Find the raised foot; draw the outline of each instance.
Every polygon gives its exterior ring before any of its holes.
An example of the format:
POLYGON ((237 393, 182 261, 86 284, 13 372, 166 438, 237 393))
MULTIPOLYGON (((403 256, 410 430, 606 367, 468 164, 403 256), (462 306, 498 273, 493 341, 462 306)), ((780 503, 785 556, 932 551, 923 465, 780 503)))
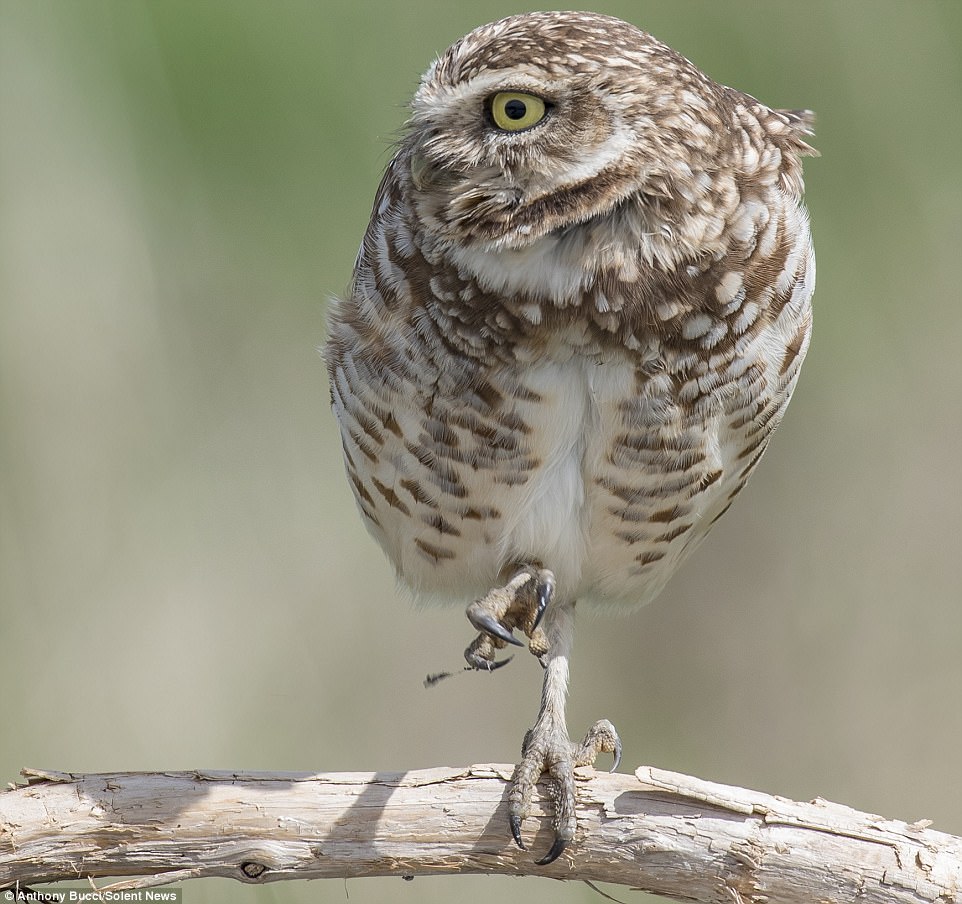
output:
POLYGON ((508 644, 522 646, 523 642, 512 633, 516 627, 528 637, 530 651, 541 658, 547 652, 548 642, 540 623, 554 591, 554 577, 551 571, 528 565, 519 571, 505 586, 493 589, 480 599, 470 604, 466 611, 469 621, 481 633, 465 651, 465 658, 471 668, 493 671, 509 660, 495 661, 496 652, 508 644))
POLYGON ((576 830, 574 767, 592 765, 600 752, 614 753, 613 773, 620 763, 622 749, 618 734, 610 720, 600 720, 591 727, 580 745, 570 742, 564 723, 538 723, 526 734, 522 750, 522 760, 515 769, 509 794, 509 824, 513 838, 521 849, 526 850, 521 833, 522 822, 529 813, 532 793, 543 773, 549 776, 549 793, 554 805, 552 824, 554 840, 548 853, 535 863, 546 866, 558 858, 573 838, 576 830))

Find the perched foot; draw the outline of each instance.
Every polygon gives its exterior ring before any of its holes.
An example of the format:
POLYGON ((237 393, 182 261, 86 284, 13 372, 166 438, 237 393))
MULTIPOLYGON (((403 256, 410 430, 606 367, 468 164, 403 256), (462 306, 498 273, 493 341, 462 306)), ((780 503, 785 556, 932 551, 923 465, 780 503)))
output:
POLYGON ((550 779, 550 793, 554 806, 553 822, 554 842, 546 855, 537 861, 537 865, 547 865, 557 859, 574 836, 576 828, 574 767, 592 765, 600 752, 614 753, 614 763, 611 772, 618 768, 621 756, 621 743, 613 724, 606 720, 599 721, 590 729, 580 745, 573 744, 569 739, 563 722, 540 720, 526 735, 522 749, 522 760, 515 769, 509 794, 509 823, 514 840, 522 850, 526 848, 521 836, 522 822, 529 812, 532 793, 542 774, 546 772, 550 779))
POLYGON ((554 576, 550 571, 532 566, 520 570, 505 586, 490 590, 485 596, 469 605, 466 611, 468 619, 480 634, 465 651, 465 659, 473 669, 492 670, 504 664, 507 660, 495 661, 496 652, 508 644, 522 646, 523 642, 513 634, 513 629, 518 628, 530 639, 529 647, 532 653, 540 657, 548 650, 548 642, 540 623, 554 590, 554 576))
POLYGON ((516 627, 529 638, 529 648, 545 669, 539 716, 533 728, 526 733, 522 749, 522 759, 514 772, 509 793, 509 822, 512 836, 520 848, 525 849, 521 834, 522 824, 530 809, 532 794, 542 774, 547 773, 549 790, 554 806, 553 822, 554 840, 549 852, 536 863, 546 865, 557 859, 574 836, 576 828, 574 768, 593 764, 599 752, 612 752, 615 760, 612 772, 620 764, 621 744, 614 726, 605 719, 592 726, 581 745, 571 744, 565 722, 565 702, 568 680, 568 666, 574 633, 574 601, 558 600, 549 607, 555 588, 553 572, 530 564, 520 569, 506 585, 492 590, 466 608, 468 618, 480 634, 464 653, 469 666, 476 669, 493 670, 508 660, 495 661, 496 653, 508 644, 523 645, 513 632, 516 627))

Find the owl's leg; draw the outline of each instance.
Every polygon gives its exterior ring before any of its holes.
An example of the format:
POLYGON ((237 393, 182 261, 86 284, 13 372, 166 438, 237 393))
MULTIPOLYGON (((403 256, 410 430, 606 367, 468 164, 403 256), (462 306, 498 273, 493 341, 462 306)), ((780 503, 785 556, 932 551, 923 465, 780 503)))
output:
POLYGON ((496 652, 509 644, 520 646, 524 645, 512 632, 516 627, 530 638, 529 647, 535 655, 541 656, 547 648, 546 636, 540 624, 554 591, 554 576, 550 571, 532 565, 523 567, 502 587, 494 588, 483 597, 469 605, 466 611, 468 619, 480 634, 465 651, 465 658, 472 669, 493 670, 508 661, 495 661, 496 652))
POLYGON ((540 658, 545 670, 540 711, 535 725, 526 733, 522 748, 522 760, 515 769, 509 794, 509 821, 512 834, 519 847, 525 850, 520 827, 530 808, 532 793, 542 774, 547 773, 554 810, 553 823, 554 841, 548 853, 536 862, 545 866, 557 859, 574 836, 576 828, 574 767, 592 765, 599 752, 612 752, 615 759, 612 771, 618 767, 621 755, 621 743, 614 726, 605 719, 592 726, 581 745, 570 742, 566 725, 565 710, 569 670, 569 660, 573 642, 574 624, 574 604, 552 607, 545 620, 547 650, 540 658))

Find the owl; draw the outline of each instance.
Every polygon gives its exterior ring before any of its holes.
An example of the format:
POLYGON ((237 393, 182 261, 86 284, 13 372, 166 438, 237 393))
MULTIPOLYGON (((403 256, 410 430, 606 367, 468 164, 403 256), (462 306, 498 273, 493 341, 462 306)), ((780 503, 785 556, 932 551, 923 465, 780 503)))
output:
POLYGON ((462 603, 478 635, 465 652, 469 667, 486 670, 501 666, 497 651, 525 640, 544 668, 540 708, 510 783, 507 829, 524 849, 523 822, 541 776, 552 803, 553 844, 538 864, 555 861, 577 833, 573 768, 622 749, 612 723, 601 719, 579 744, 569 741, 565 711, 576 607, 635 608, 651 600, 731 504, 754 470, 790 400, 809 343, 815 266, 799 158, 810 153, 811 112, 778 110, 713 81, 673 50, 627 22, 593 13, 535 11, 482 26, 456 42, 429 67, 416 92, 405 134, 380 183, 347 293, 332 305, 326 354, 333 410, 340 429, 347 475, 364 521, 408 587, 422 597, 462 603))

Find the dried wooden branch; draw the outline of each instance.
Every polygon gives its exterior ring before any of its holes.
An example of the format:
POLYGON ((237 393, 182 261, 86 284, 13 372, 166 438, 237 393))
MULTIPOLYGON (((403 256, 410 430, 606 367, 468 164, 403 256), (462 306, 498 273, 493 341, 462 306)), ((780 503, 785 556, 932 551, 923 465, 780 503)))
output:
MULTIPOLYGON (((822 800, 803 803, 647 767, 628 775, 579 770, 579 837, 561 859, 548 867, 536 867, 532 853, 518 850, 508 837, 505 798, 511 767, 499 764, 393 773, 348 773, 310 774, 202 772, 75 774, 27 770, 27 784, 0 793, 0 887, 91 877, 138 877, 108 886, 113 891, 216 875, 253 883, 299 878, 426 875, 446 873, 501 873, 621 883, 669 897, 715 904, 750 902, 941 902, 962 901, 962 840, 915 824, 885 819, 822 800)), ((526 835, 529 847, 538 853, 549 846, 549 824, 538 801, 526 835)))

